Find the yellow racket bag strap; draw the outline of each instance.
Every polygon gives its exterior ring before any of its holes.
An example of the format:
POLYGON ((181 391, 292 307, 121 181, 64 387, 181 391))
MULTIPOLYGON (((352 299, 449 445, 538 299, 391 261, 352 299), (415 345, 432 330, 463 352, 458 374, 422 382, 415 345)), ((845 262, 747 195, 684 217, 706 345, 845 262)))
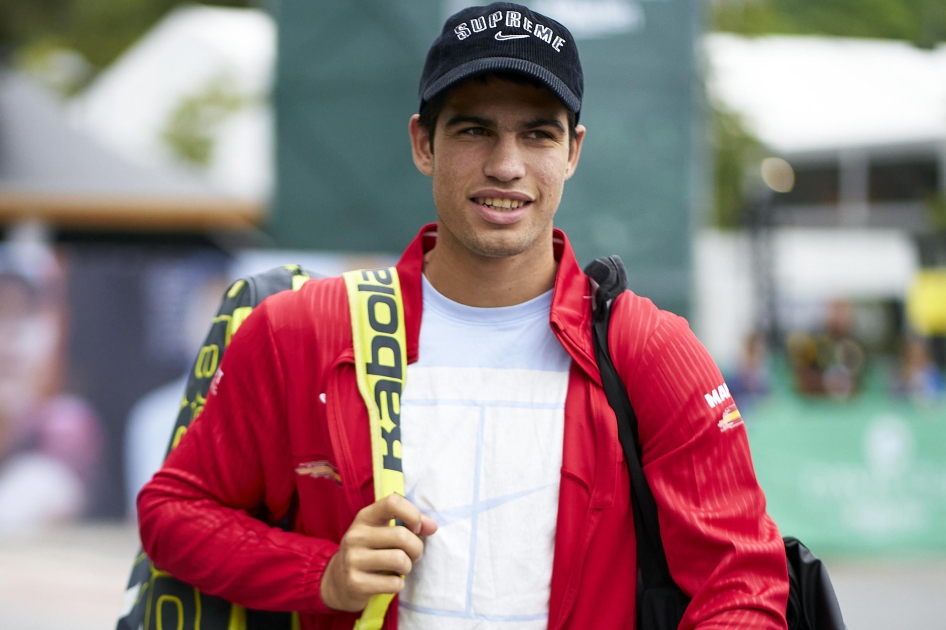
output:
MULTIPOLYGON (((394 493, 404 495, 404 480, 401 459, 400 420, 400 406, 407 368, 405 325, 401 291, 396 268, 390 267, 381 269, 354 271, 343 274, 349 300, 358 388, 367 408, 369 415, 375 499, 378 500, 394 493)), ((381 594, 372 597, 354 627, 355 630, 380 630, 394 594, 381 594)))

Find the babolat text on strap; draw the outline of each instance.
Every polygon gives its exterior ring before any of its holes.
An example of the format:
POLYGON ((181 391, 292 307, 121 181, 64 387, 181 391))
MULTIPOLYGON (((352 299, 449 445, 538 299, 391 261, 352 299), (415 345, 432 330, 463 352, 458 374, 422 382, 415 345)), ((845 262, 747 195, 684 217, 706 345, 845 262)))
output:
MULTIPOLYGON (((347 290, 351 315, 355 364, 359 391, 364 400, 369 414, 375 499, 379 500, 394 493, 404 495, 404 479, 401 458, 400 419, 401 394, 404 386, 407 366, 405 329, 402 296, 397 272, 394 267, 379 269, 347 272, 343 276, 347 290)), ((372 597, 354 628, 358 630, 380 630, 386 613, 394 594, 382 594, 372 597)))

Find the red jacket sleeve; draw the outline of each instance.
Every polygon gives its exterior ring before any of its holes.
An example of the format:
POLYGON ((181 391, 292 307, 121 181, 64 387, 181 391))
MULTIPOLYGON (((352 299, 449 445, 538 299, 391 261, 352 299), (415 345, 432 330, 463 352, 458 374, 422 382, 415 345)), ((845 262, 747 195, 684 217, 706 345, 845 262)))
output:
MULTIPOLYGON (((692 599, 679 629, 743 628, 784 630, 788 585, 785 551, 780 534, 765 509, 765 498, 754 474, 745 427, 717 366, 682 318, 661 311, 645 339, 632 340, 632 331, 612 329, 610 344, 618 371, 623 376, 638 419, 644 471, 657 503, 660 528, 670 570, 675 581, 692 599), (643 343, 639 352, 628 352, 628 348, 643 343)), ((631 300, 622 299, 625 313, 631 300)))
POLYGON ((338 547, 334 542, 275 529, 261 519, 276 521, 288 511, 295 489, 285 410, 284 379, 264 303, 252 312, 232 339, 209 393, 205 408, 195 420, 154 478, 143 488, 138 498, 139 525, 143 547, 157 567, 206 593, 250 608, 315 613, 331 612, 320 599, 319 584, 325 566, 338 547))

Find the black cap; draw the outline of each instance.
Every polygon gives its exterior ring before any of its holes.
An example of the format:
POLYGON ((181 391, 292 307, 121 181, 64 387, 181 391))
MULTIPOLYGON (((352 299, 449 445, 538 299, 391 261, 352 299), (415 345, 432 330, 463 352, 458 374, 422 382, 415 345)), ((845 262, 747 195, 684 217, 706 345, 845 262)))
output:
POLYGON ((518 4, 499 2, 483 7, 473 7, 465 9, 448 18, 440 35, 429 49, 420 83, 419 91, 421 107, 439 93, 457 82, 478 74, 494 71, 509 71, 524 74, 540 81, 559 98, 566 108, 577 115, 580 111, 583 92, 583 74, 574 38, 562 24, 518 4))

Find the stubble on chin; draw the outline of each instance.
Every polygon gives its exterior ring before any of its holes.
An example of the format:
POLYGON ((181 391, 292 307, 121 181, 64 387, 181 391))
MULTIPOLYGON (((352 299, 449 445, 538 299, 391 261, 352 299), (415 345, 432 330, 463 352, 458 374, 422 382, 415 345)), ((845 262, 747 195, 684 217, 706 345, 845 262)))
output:
POLYGON ((469 250, 476 255, 485 258, 507 258, 519 255, 528 250, 539 235, 510 230, 495 230, 478 232, 469 226, 464 226, 462 233, 456 235, 459 241, 469 250))

